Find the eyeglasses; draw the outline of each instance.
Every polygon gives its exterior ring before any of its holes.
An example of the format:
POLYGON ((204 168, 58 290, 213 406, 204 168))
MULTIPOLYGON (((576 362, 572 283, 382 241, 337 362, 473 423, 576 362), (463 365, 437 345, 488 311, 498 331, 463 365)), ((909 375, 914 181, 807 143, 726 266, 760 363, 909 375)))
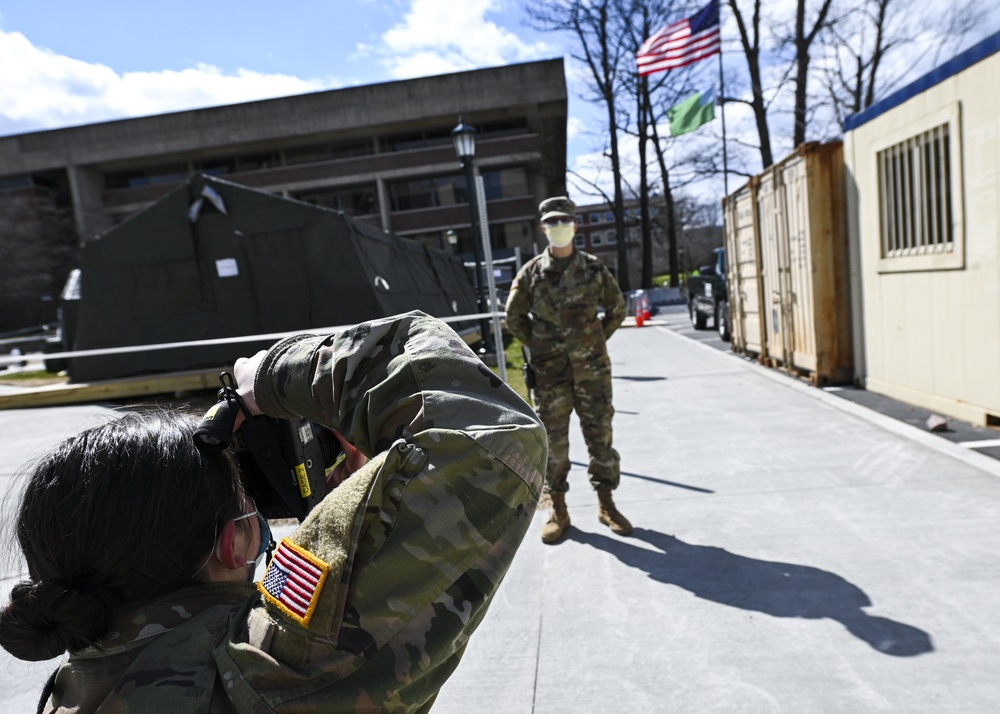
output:
POLYGON ((570 224, 574 222, 574 219, 570 216, 553 216, 555 217, 550 217, 543 220, 542 223, 547 226, 553 226, 561 224, 570 224))
POLYGON ((257 517, 259 526, 260 540, 259 550, 253 562, 258 562, 268 549, 272 540, 272 534, 269 526, 266 521, 259 512, 254 501, 251 497, 246 496, 255 510, 233 519, 234 522, 247 519, 253 516, 257 517))

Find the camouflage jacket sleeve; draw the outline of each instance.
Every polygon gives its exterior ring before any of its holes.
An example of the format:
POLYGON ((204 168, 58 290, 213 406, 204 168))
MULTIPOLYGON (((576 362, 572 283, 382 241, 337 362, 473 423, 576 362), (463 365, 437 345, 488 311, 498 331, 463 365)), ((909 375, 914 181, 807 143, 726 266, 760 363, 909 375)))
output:
POLYGON ((605 315, 603 321, 604 335, 607 340, 617 329, 625 319, 627 312, 626 304, 616 279, 606 267, 602 272, 603 290, 602 303, 605 309, 605 315))
POLYGON ((262 602, 232 622, 228 642, 214 654, 230 700, 242 711, 312 712, 425 711, 456 665, 469 636, 478 625, 529 524, 536 504, 546 458, 545 433, 531 409, 478 360, 451 328, 419 312, 367 323, 330 337, 293 337, 271 348, 257 375, 254 394, 263 411, 273 416, 301 416, 335 427, 372 460, 319 503, 292 536, 282 541, 260 585, 262 602))
POLYGON ((506 304, 506 313, 505 324, 510 333, 530 349, 532 332, 531 321, 528 315, 531 309, 531 293, 530 276, 525 266, 519 273, 513 283, 506 304))

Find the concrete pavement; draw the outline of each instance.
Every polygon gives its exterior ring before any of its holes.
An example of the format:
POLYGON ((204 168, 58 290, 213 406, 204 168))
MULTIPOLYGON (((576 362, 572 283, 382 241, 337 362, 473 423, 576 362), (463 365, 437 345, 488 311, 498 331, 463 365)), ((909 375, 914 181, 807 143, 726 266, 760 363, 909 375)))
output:
POLYGON ((546 514, 539 513, 482 627, 471 640, 465 659, 438 699, 436 714, 472 712, 559 714, 570 712, 994 712, 1000 697, 1000 565, 1000 470, 998 462, 751 363, 678 336, 663 326, 620 331, 610 342, 614 372, 616 445, 622 455, 623 478, 615 500, 637 527, 634 537, 618 538, 596 521, 596 500, 585 479, 586 452, 578 431, 573 431, 570 512, 574 526, 565 542, 545 547, 537 537, 546 514))
MULTIPOLYGON (((586 482, 586 450, 575 424, 571 436, 572 487, 567 499, 574 525, 564 543, 545 547, 537 536, 547 514, 540 512, 458 670, 441 692, 434 714, 605 712, 993 712, 1000 697, 1000 565, 1000 463, 851 403, 655 326, 620 331, 610 343, 614 369, 616 445, 622 455, 623 478, 615 500, 637 528, 633 537, 619 538, 597 522, 596 498, 586 482)), ((93 417, 98 408, 70 407, 0 413, 0 477, 6 479, 23 455, 93 417)), ((0 653, 1 711, 33 711, 36 694, 52 664, 24 665, 0 653)), ((20 566, 5 559, 4 597, 20 566)))

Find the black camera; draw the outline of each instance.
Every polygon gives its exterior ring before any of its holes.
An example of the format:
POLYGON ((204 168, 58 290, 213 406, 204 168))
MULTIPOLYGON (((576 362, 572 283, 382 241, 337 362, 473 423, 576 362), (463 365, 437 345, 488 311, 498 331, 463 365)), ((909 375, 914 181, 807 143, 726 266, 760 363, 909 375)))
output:
POLYGON ((342 452, 339 442, 329 429, 305 419, 291 420, 251 415, 236 390, 235 378, 228 372, 219 376, 222 387, 218 394, 219 401, 206 413, 194 434, 198 447, 210 450, 232 449, 238 461, 248 493, 254 500, 261 515, 268 519, 295 517, 301 521, 328 492, 327 477, 342 452), (234 434, 233 429, 237 416, 242 411, 246 420, 234 434))

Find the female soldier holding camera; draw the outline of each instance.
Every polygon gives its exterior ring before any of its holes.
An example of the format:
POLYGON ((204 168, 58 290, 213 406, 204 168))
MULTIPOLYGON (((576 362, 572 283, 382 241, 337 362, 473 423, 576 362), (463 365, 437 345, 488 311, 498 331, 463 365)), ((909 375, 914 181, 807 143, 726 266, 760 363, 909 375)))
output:
POLYGON ((456 664, 502 578, 534 512, 546 457, 545 432, 529 407, 483 365, 447 325, 418 312, 366 323, 329 337, 296 336, 236 365, 239 390, 251 412, 280 418, 303 417, 335 429, 361 453, 348 467, 357 469, 315 508, 291 537, 282 540, 261 584, 247 583, 270 538, 230 454, 197 450, 192 437, 196 421, 174 413, 129 414, 70 438, 30 472, 15 528, 28 568, 28 579, 16 586, 0 616, 0 645, 22 660, 42 660, 70 653, 51 679, 39 707, 43 712, 307 712, 426 711, 456 664))

